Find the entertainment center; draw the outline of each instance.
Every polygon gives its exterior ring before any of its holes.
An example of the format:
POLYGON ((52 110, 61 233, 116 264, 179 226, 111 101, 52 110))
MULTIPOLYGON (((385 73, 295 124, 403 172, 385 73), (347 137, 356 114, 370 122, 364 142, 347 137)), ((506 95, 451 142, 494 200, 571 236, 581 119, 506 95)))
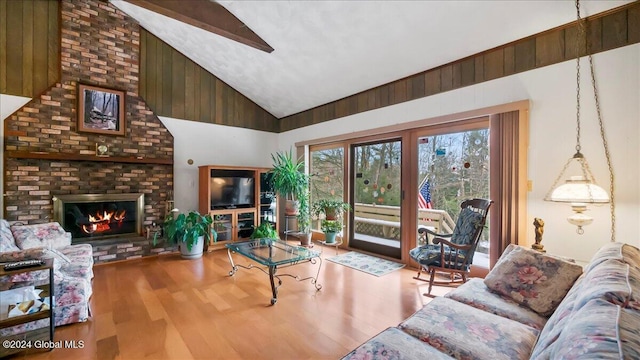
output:
POLYGON ((199 210, 201 214, 210 214, 213 219, 212 227, 217 233, 217 242, 210 241, 209 250, 224 248, 224 244, 249 239, 255 227, 266 221, 271 223, 275 229, 279 231, 277 211, 277 198, 270 189, 268 180, 267 182, 269 168, 253 168, 212 165, 199 166, 199 210))

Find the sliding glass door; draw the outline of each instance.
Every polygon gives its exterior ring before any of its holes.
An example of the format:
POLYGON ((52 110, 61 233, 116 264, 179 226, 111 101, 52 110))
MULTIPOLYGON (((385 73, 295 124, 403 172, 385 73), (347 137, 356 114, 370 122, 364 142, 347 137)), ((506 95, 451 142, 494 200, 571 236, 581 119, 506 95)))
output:
POLYGON ((394 258, 401 259, 401 213, 402 193, 401 188, 402 166, 401 147, 402 143, 400 139, 394 139, 362 144, 351 145, 351 158, 352 204, 353 210, 351 218, 351 239, 349 246, 353 248, 394 258))
MULTIPOLYGON (((460 211, 460 203, 466 199, 475 198, 482 198, 489 199, 489 175, 490 171, 489 156, 489 131, 487 122, 479 122, 473 127, 456 132, 450 132, 450 129, 437 129, 425 130, 418 137, 418 176, 419 188, 417 209, 418 219, 418 227, 437 227, 438 233, 452 233, 460 211), (436 224, 432 219, 439 219, 436 224)), ((482 237, 473 260, 475 265, 488 268, 489 264, 489 238, 490 228, 483 231, 482 237)))

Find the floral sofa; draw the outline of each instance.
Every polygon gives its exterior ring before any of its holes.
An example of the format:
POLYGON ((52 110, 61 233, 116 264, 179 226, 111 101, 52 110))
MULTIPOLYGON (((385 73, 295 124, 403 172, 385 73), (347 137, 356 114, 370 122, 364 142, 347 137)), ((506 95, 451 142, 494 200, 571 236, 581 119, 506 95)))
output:
MULTIPOLYGON (((9 224, 5 219, 0 219, 0 263, 12 262, 21 260, 54 258, 54 312, 55 326, 86 321, 90 316, 89 300, 92 294, 93 262, 93 254, 91 245, 87 244, 71 245, 71 236, 57 222, 33 225, 9 224)), ((17 274, 0 278, 0 298, 4 292, 6 298, 11 290, 31 286, 36 286, 48 282, 48 272, 44 270, 17 274)), ((49 320, 46 319, 0 330, 0 336, 7 336, 48 325, 49 320)), ((2 308, 0 312, 0 317, 6 309, 2 308)))
POLYGON ((567 261, 518 246, 509 246, 496 265, 485 279, 472 279, 443 297, 436 298, 396 327, 388 328, 346 355, 343 359, 556 359, 640 359, 640 250, 630 245, 619 243, 609 243, 601 248, 584 268, 567 261))

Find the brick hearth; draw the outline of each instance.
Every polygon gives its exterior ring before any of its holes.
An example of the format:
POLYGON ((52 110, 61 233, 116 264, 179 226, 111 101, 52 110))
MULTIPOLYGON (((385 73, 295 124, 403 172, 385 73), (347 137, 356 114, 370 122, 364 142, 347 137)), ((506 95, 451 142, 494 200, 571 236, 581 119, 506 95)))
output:
MULTIPOLYGON (((6 218, 11 221, 20 221, 24 223, 40 223, 52 220, 52 197, 61 194, 101 193, 145 193, 144 226, 160 221, 164 216, 167 193, 173 189, 173 137, 139 96, 139 24, 107 2, 96 0, 62 0, 60 4, 61 12, 61 64, 60 81, 5 120, 6 131, 5 148, 5 192, 6 218), (79 83, 126 91, 126 136, 113 136, 77 132, 77 88, 79 83), (95 158, 96 143, 108 145, 111 159, 95 158)), ((139 238, 127 239, 96 245, 96 262, 103 262, 151 255, 168 250, 161 248, 154 248, 141 234, 139 238)))

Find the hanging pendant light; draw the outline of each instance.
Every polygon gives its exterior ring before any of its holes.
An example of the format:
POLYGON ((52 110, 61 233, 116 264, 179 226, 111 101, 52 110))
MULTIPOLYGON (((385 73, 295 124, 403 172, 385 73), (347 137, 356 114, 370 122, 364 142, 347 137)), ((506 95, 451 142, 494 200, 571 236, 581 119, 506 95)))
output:
POLYGON ((580 15, 580 7, 579 0, 575 0, 577 16, 578 32, 576 36, 576 144, 575 148, 576 152, 567 162, 544 199, 548 201, 571 203, 573 214, 567 218, 568 222, 576 226, 578 235, 584 233, 583 227, 592 223, 594 219, 586 214, 588 204, 601 203, 611 203, 611 241, 615 241, 615 205, 613 196, 614 190, 614 179, 612 166, 601 115, 592 58, 589 52, 586 39, 585 25, 580 15), (604 189, 597 185, 589 166, 587 160, 581 152, 580 136, 581 134, 580 113, 580 54, 583 49, 580 45, 584 45, 584 50, 589 60, 597 114, 600 127, 600 132, 603 143, 610 176, 610 197, 604 189), (567 172, 578 175, 571 175, 563 184, 559 184, 567 172))

